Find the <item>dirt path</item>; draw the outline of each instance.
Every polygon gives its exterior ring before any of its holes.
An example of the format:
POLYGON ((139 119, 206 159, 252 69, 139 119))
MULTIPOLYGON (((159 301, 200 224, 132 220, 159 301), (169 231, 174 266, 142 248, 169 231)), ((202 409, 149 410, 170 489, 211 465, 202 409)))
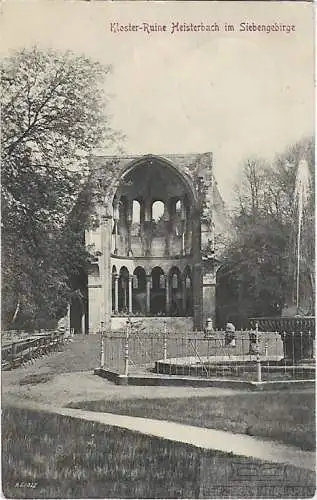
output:
POLYGON ((6 405, 21 401, 32 401, 36 403, 52 404, 58 406, 64 406, 72 402, 95 400, 137 398, 148 398, 152 399, 163 398, 203 397, 208 396, 230 395, 237 394, 237 390, 217 388, 163 387, 118 386, 89 372, 79 372, 53 375, 47 370, 37 370, 21 371, 24 369, 19 369, 20 373, 6 372, 2 374, 2 405, 6 405), (43 382, 34 384, 26 384, 27 378, 35 375, 39 380, 49 378, 49 380, 43 382), (13 377, 9 376, 13 373, 13 377))

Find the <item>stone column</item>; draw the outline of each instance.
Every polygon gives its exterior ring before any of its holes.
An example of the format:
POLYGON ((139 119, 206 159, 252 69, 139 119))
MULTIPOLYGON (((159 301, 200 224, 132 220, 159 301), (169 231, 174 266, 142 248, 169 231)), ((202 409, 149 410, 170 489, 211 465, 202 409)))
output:
POLYGON ((128 311, 130 315, 132 312, 132 290, 133 276, 131 275, 129 275, 128 282, 128 311))
POLYGON ((216 288, 216 273, 213 265, 208 265, 206 262, 203 271, 203 324, 204 326, 208 318, 212 319, 215 325, 215 310, 216 306, 215 302, 216 288))
POLYGON ((192 283, 193 308, 193 312, 194 330, 202 330, 203 326, 202 305, 202 265, 200 262, 196 262, 193 266, 192 283))
POLYGON ((117 313, 118 313, 118 307, 119 283, 119 276, 120 275, 116 274, 114 276, 114 312, 117 313))
POLYGON ((118 230, 119 212, 119 208, 118 204, 115 204, 113 208, 114 229, 114 254, 118 254, 118 247, 117 249, 118 241, 118 230))
POLYGON ((150 300, 151 286, 152 276, 150 275, 146 275, 146 312, 149 316, 150 312, 150 300))
POLYGON ((186 213, 184 204, 184 200, 182 198, 181 203, 181 236, 182 234, 181 243, 181 254, 182 256, 185 255, 185 239, 186 221, 186 213))
POLYGON ((151 200, 147 199, 145 199, 144 204, 144 221, 146 222, 150 222, 152 217, 151 210, 151 200))
POLYGON ((165 306, 166 311, 166 315, 167 317, 170 313, 170 288, 169 279, 168 275, 165 275, 165 300, 166 308, 165 306))
POLYGON ((130 199, 128 202, 127 209, 127 221, 128 241, 128 245, 127 254, 128 256, 132 256, 131 241, 131 231, 132 225, 133 207, 133 203, 130 199))
POLYGON ((117 239, 118 241, 117 235, 118 237, 118 221, 116 220, 114 220, 114 254, 116 255, 118 254, 117 239))

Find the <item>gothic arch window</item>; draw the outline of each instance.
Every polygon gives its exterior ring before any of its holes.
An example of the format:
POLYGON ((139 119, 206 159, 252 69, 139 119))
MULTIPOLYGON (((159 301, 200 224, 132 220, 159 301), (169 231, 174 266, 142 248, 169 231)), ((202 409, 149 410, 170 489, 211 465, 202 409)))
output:
POLYGON ((165 206, 164 202, 158 200, 152 203, 152 220, 153 220, 157 223, 163 216, 165 210, 165 206))

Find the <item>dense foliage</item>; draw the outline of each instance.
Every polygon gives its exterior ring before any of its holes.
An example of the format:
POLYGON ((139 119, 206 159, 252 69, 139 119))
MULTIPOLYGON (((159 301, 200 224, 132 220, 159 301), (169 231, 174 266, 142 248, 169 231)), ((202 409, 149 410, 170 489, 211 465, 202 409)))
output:
POLYGON ((313 311, 315 286, 314 279, 314 250, 315 246, 314 235, 315 228, 314 211, 314 140, 309 138, 294 145, 278 156, 272 164, 263 160, 249 159, 244 165, 241 181, 236 190, 236 206, 232 218, 234 233, 225 256, 225 265, 219 270, 218 301, 218 323, 222 324, 230 319, 241 327, 248 327, 248 317, 257 316, 274 316, 299 312, 294 310, 295 296, 298 219, 298 205, 295 194, 296 176, 300 160, 306 160, 311 174, 308 198, 304 208, 304 215, 301 230, 300 277, 300 311, 310 315, 313 311))
POLYGON ((93 148, 115 140, 115 136, 108 124, 103 83, 111 69, 82 56, 35 49, 16 52, 5 60, 2 67, 2 236, 2 319, 4 328, 27 328, 40 322, 61 317, 83 270, 90 260, 83 244, 83 230, 87 226, 90 200, 87 192, 83 192, 83 186, 87 182, 89 155, 93 148), (78 196, 82 197, 78 211, 78 196))

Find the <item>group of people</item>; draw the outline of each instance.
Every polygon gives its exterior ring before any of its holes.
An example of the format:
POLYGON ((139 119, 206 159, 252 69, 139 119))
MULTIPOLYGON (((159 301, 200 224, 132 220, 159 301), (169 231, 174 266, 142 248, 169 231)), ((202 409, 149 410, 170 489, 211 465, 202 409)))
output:
MULTIPOLYGON (((236 329, 234 323, 228 322, 225 329, 225 339, 224 337, 226 347, 236 347, 236 329)), ((251 330, 249 333, 249 354, 257 354, 259 351, 259 345, 260 337, 258 331, 251 330)), ((212 321, 212 319, 208 318, 204 331, 205 338, 213 337, 212 336, 214 332, 212 321)))

